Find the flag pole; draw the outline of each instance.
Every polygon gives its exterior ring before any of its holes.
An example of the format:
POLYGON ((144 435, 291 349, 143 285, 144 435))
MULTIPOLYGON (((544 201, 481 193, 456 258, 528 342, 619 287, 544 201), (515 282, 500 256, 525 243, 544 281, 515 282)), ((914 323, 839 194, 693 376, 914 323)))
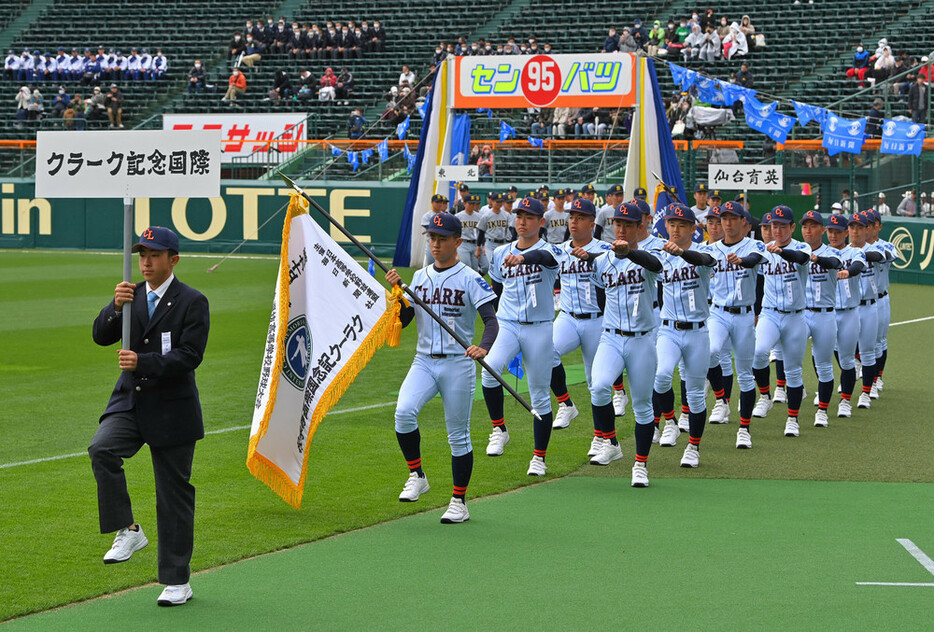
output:
MULTIPOLYGON (((279 170, 278 174, 282 180, 304 198, 352 243, 367 255, 370 260, 387 274, 391 270, 364 245, 291 179, 279 170)), ((471 346, 469 342, 465 340, 441 318, 431 310, 423 300, 403 282, 398 285, 402 290, 412 301, 420 306, 432 318, 460 345, 465 349, 471 346)), ((498 372, 493 370, 482 357, 475 360, 503 386, 506 391, 511 395, 537 419, 541 420, 540 414, 512 387, 505 380, 498 372)))
MULTIPOLYGON (((132 282, 132 255, 134 219, 134 197, 124 197, 123 238, 123 282, 132 282)), ((132 303, 125 303, 123 307, 122 324, 121 347, 124 351, 130 349, 132 303)))

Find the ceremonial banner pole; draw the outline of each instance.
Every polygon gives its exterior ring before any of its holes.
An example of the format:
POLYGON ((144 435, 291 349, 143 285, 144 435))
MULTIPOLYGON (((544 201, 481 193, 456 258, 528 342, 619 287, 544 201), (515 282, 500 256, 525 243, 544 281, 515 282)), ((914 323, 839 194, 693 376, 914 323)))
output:
MULTIPOLYGON (((130 197, 124 197, 123 236, 123 282, 132 283, 132 246, 134 242, 134 198, 130 197)), ((131 329, 131 318, 128 316, 122 318, 122 341, 121 348, 124 350, 129 350, 131 329)))
MULTIPOLYGON (((283 181, 297 192, 306 200, 333 225, 338 228, 344 236, 363 252, 381 269, 387 273, 391 270, 388 267, 321 206, 291 179, 280 171, 278 174, 283 181)), ((400 288, 411 300, 422 308, 459 344, 466 350, 471 345, 430 309, 421 298, 404 283, 399 283, 400 288)), ((539 413, 513 388, 507 383, 501 375, 490 367, 483 358, 475 360, 491 375, 525 408, 537 419, 541 420, 539 413)))

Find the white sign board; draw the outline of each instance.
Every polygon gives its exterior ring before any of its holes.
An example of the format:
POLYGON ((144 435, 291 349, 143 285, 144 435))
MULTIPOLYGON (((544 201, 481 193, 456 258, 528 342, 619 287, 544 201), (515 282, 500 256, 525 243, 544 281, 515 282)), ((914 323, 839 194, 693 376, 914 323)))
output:
POLYGON ((156 131, 40 131, 37 135, 35 195, 46 198, 145 198, 218 197, 220 193, 220 136, 218 131, 171 132, 156 131))
POLYGON ((783 165, 752 165, 730 164, 709 164, 707 185, 710 190, 719 189, 756 191, 754 190, 783 190, 783 165))
POLYGON ((475 165, 468 165, 464 166, 456 165, 440 165, 436 167, 436 180, 452 181, 456 182, 465 181, 479 181, 479 167, 475 165))
POLYGON ((269 154, 280 159, 287 158, 305 146, 300 142, 284 142, 306 140, 307 131, 305 121, 308 114, 300 112, 286 113, 249 114, 245 113, 221 114, 163 114, 163 129, 174 131, 220 130, 223 150, 222 161, 231 163, 234 157, 245 157, 255 153, 269 154), (278 138, 276 143, 267 142, 278 138))

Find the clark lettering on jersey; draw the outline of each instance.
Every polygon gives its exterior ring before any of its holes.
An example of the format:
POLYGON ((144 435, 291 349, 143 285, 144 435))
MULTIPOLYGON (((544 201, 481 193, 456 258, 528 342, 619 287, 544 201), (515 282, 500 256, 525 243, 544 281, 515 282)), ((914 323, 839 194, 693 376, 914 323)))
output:
POLYGON ((418 286, 414 289, 426 303, 434 305, 465 306, 464 298, 465 291, 460 289, 440 288, 435 288, 433 291, 426 287, 418 286))
POLYGON ((616 273, 608 272, 601 273, 601 281, 607 289, 624 285, 632 285, 644 283, 645 279, 642 267, 616 273))
POLYGON ((733 264, 724 259, 718 259, 716 264, 712 269, 715 273, 738 272, 741 278, 745 278, 749 275, 749 270, 745 268, 740 264, 733 264))
MULTIPOLYGON (((533 275, 540 275, 542 271, 541 265, 537 264, 521 264, 519 265, 505 268, 502 272, 503 278, 511 278, 530 277, 533 275)), ((528 282, 534 282, 538 279, 530 278, 528 282)))
POLYGON ((691 280, 695 280, 700 278, 695 266, 691 265, 687 265, 679 268, 669 269, 665 269, 663 272, 663 278, 660 280, 664 283, 670 283, 691 280))
POLYGON ((580 274, 588 274, 592 272, 593 268, 593 260, 585 260, 575 259, 571 261, 562 260, 559 270, 559 275, 580 274))
POLYGON ((778 262, 768 261, 764 262, 761 267, 761 274, 772 276, 777 275, 796 274, 798 270, 795 263, 783 260, 776 261, 778 262))

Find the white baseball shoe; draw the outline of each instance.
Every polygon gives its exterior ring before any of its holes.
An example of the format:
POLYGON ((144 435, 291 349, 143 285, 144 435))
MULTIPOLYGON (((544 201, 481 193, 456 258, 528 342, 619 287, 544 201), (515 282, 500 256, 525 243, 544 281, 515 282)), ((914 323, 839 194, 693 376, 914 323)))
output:
POLYGON ((546 476, 547 467, 542 457, 537 456, 533 456, 530 462, 527 475, 532 476, 546 476))
POLYGON ((772 399, 772 403, 787 403, 787 395, 785 387, 776 387, 774 395, 772 399))
POLYGON ((759 399, 752 412, 752 417, 765 418, 773 406, 773 402, 766 394, 761 394, 759 399))
POLYGON ((884 384, 883 379, 880 377, 876 380, 875 384, 880 392, 884 390, 884 384))
POLYGON ((611 441, 607 440, 603 445, 601 451, 590 459, 590 465, 608 466, 613 461, 621 459, 623 456, 623 452, 620 444, 613 445, 611 441))
POLYGON ((730 408, 728 403, 722 400, 718 400, 712 410, 708 421, 712 424, 725 424, 729 423, 730 408))
POLYGON ((873 399, 879 399, 879 390, 877 386, 877 383, 874 383, 871 388, 870 394, 870 398, 873 399))
POLYGON ((829 422, 828 417, 827 411, 822 409, 818 409, 815 414, 814 425, 816 427, 827 427, 829 422))
POLYGON ((454 524, 468 521, 470 517, 465 503, 462 499, 456 498, 452 498, 447 509, 441 518, 440 522, 443 524, 454 524))
POLYGON ((789 437, 799 437, 799 425, 796 418, 788 417, 785 425, 784 436, 789 437))
POLYGON ((653 435, 652 444, 658 444, 660 440, 661 436, 661 434, 657 425, 654 429, 653 435))
POLYGON ((419 476, 417 472, 411 472, 404 485, 403 491, 399 495, 399 502, 414 502, 418 500, 419 496, 431 490, 426 476, 419 476))
POLYGON ((606 440, 600 437, 594 436, 587 454, 588 457, 592 457, 598 454, 601 450, 606 440))
POLYGON ((144 548, 148 545, 148 541, 141 527, 137 525, 138 530, 134 531, 127 528, 121 529, 116 533, 111 549, 104 556, 102 561, 106 564, 111 564, 123 562, 129 560, 135 552, 144 548))
POLYGON ((837 417, 844 418, 850 418, 852 414, 851 402, 847 400, 841 399, 838 408, 837 417))
POLYGON ((736 446, 737 449, 751 449, 752 445, 751 436, 747 428, 743 427, 740 427, 737 433, 736 446))
POLYGON ((490 433, 488 445, 486 449, 486 454, 489 456, 499 456, 503 454, 505 445, 509 444, 510 438, 507 430, 502 430, 499 428, 496 428, 490 433))
POLYGON ((659 446, 664 447, 671 447, 675 446, 680 435, 681 431, 676 423, 672 420, 666 420, 664 429, 659 442, 659 446))
POLYGON ((167 607, 183 605, 189 601, 193 595, 192 590, 189 583, 181 585, 167 585, 157 599, 157 605, 167 607))
POLYGON ((615 416, 621 416, 625 415, 626 407, 628 403, 628 397, 625 390, 614 390, 613 399, 613 403, 615 416))
POLYGON ((572 420, 578 416, 579 412, 575 404, 568 406, 560 404, 554 419, 553 426, 554 429, 560 429, 567 428, 572 420))
POLYGON ((871 406, 871 401, 870 394, 864 392, 860 394, 858 402, 857 407, 861 409, 869 409, 871 406))
POLYGON ((696 468, 699 463, 699 451, 697 446, 689 443, 686 447, 679 465, 684 468, 696 468))
POLYGON ((678 425, 679 429, 683 432, 689 432, 690 428, 689 421, 689 417, 688 413, 682 412, 678 419, 678 425))
POLYGON ((631 487, 649 487, 649 479, 647 473, 647 466, 643 463, 635 463, 632 469, 632 474, 631 487))

